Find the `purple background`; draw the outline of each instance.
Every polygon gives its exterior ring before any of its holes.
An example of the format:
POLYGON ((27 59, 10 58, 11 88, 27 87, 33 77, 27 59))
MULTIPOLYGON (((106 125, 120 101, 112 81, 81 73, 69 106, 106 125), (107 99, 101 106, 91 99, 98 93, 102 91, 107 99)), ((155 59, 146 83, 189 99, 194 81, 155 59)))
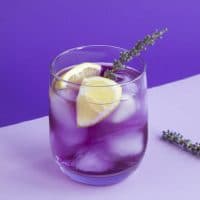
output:
POLYGON ((136 1, 130 0, 103 0, 99 1, 89 0, 80 1, 72 0, 60 0, 56 1, 42 0, 27 1, 23 0, 13 1, 8 0, 0 4, 0 89, 1 93, 0 98, 0 126, 9 124, 42 116, 48 113, 48 91, 49 65, 52 58, 62 51, 70 48, 87 44, 109 44, 126 48, 130 48, 136 40, 142 38, 145 34, 153 31, 157 28, 168 26, 169 31, 165 38, 150 49, 144 56, 148 66, 148 79, 150 87, 179 79, 196 74, 200 73, 200 63, 199 59, 200 53, 200 13, 199 8, 200 4, 198 0, 182 1, 184 0, 165 1, 157 0, 140 0, 136 1))

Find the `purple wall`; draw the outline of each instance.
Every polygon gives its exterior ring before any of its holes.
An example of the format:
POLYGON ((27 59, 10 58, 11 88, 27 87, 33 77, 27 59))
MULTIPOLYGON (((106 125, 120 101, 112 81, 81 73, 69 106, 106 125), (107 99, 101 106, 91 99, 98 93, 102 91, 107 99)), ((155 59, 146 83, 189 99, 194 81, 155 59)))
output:
POLYGON ((171 1, 151 0, 140 0, 136 1, 130 0, 103 0, 99 1, 89 0, 80 1, 72 0, 60 0, 56 1, 42 0, 27 1, 23 0, 14 1, 6 0, 0 7, 0 89, 1 93, 0 98, 0 126, 34 118, 47 114, 48 110, 48 89, 49 65, 52 58, 60 52, 66 49, 87 44, 109 44, 128 48, 132 46, 136 40, 141 38, 146 34, 158 28, 167 26, 169 31, 165 38, 150 49, 144 56, 148 65, 148 74, 149 86, 154 86, 186 77, 195 74, 200 73, 200 63, 199 59, 200 53, 200 4, 198 0, 177 0, 171 1))

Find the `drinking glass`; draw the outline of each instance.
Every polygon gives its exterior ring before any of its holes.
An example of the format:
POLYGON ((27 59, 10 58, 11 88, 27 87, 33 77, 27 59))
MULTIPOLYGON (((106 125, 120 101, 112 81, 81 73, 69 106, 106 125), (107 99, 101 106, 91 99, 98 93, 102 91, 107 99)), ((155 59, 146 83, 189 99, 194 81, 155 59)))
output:
MULTIPOLYGON (((100 86, 81 85, 84 89, 94 89, 98 92, 102 89, 114 90, 116 87, 120 87, 122 92, 119 102, 107 102, 105 104, 99 104, 91 101, 86 104, 98 110, 99 114, 103 116, 101 120, 96 123, 92 123, 84 127, 77 126, 77 96, 80 89, 80 85, 66 80, 62 79, 62 74, 66 73, 77 65, 83 63, 95 63, 101 65, 101 76, 104 71, 112 66, 112 62, 119 57, 120 53, 127 50, 118 47, 103 45, 89 45, 70 49, 58 55, 53 61, 50 68, 49 105, 50 141, 53 156, 55 160, 62 172, 73 180, 83 183, 93 185, 108 185, 117 183, 129 176, 133 172, 135 171, 143 157, 146 149, 148 135, 146 93, 147 89, 146 78, 146 66, 141 57, 134 58, 133 61, 129 62, 125 69, 119 70, 116 75, 116 84, 100 86), (107 106, 111 106, 117 105, 113 111, 105 115, 101 109, 107 106), (68 87, 60 88, 54 87, 59 82, 68 87)), ((86 110, 82 117, 88 117, 89 111, 83 103, 82 108, 86 110)))

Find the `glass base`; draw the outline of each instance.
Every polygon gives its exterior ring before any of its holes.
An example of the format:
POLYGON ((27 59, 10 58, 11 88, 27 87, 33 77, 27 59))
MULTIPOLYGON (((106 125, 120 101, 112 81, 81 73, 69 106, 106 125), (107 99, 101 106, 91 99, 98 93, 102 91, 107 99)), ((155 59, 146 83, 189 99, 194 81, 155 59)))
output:
POLYGON ((133 170, 134 169, 129 169, 116 174, 108 175, 101 175, 97 176, 93 175, 86 175, 78 173, 75 172, 69 169, 65 169, 67 168, 60 165, 59 166, 60 168, 63 173, 69 177, 74 181, 85 184, 96 186, 103 186, 115 184, 120 182, 129 176, 133 170))

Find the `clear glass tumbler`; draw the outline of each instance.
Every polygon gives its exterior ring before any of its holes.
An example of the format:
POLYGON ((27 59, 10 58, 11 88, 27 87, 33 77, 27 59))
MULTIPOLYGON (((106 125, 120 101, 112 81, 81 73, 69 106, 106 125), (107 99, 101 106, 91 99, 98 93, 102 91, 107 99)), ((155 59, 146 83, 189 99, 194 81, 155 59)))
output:
POLYGON ((100 76, 102 76, 104 71, 112 66, 113 60, 118 58, 120 53, 126 50, 121 48, 107 45, 92 45, 75 48, 68 50, 58 55, 53 61, 51 65, 51 74, 49 92, 50 107, 49 108, 50 138, 51 148, 56 162, 64 174, 65 174, 75 181, 93 185, 107 185, 116 183, 124 179, 134 171, 138 166, 144 155, 147 143, 147 114, 146 93, 147 89, 146 78, 146 68, 142 59, 139 56, 129 63, 126 68, 117 72, 117 77, 116 84, 98 85, 77 84, 72 81, 67 81, 63 78, 63 74, 66 74, 77 65, 83 63, 97 63, 101 68, 100 76), (99 103, 91 101, 79 103, 79 107, 77 107, 77 101, 81 87, 83 91, 95 91, 97 96, 102 92, 105 92, 103 98, 109 99, 106 103, 99 103), (118 91, 122 91, 119 101, 109 101, 110 90, 111 91, 118 91), (78 108, 81 109, 81 118, 83 122, 86 118, 89 122, 83 126, 77 123, 78 108), (60 83, 64 87, 57 87, 60 83))

